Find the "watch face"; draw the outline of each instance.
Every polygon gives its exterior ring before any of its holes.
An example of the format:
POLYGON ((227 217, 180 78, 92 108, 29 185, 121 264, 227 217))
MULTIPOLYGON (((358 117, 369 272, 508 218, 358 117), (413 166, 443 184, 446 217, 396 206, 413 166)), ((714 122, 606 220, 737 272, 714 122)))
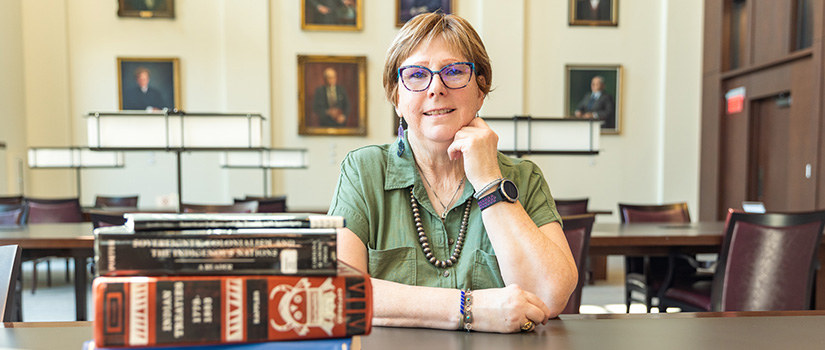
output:
POLYGON ((506 198, 505 199, 511 202, 515 202, 518 198, 519 194, 518 190, 516 186, 511 180, 506 180, 501 182, 501 188, 503 193, 506 198))

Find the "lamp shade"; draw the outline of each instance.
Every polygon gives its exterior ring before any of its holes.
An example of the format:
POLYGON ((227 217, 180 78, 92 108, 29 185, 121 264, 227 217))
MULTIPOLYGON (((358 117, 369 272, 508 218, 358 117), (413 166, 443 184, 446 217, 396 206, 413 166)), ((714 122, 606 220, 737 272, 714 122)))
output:
POLYGON ((262 131, 263 117, 259 114, 188 113, 172 114, 168 112, 116 112, 108 113, 94 112, 88 114, 87 123, 88 147, 97 148, 141 149, 195 149, 260 148, 262 144, 262 131))
POLYGON ((222 153, 219 161, 221 166, 225 168, 306 168, 308 165, 306 149, 264 149, 257 151, 231 151, 222 153))
POLYGON ((118 168, 124 166, 124 155, 122 152, 108 151, 93 151, 87 148, 73 147, 65 148, 30 148, 28 151, 28 162, 30 168, 118 168))
POLYGON ((527 116, 518 116, 509 118, 485 118, 485 122, 494 130, 499 137, 498 149, 505 153, 570 154, 595 154, 599 153, 600 120, 594 119, 566 118, 535 118, 527 116))

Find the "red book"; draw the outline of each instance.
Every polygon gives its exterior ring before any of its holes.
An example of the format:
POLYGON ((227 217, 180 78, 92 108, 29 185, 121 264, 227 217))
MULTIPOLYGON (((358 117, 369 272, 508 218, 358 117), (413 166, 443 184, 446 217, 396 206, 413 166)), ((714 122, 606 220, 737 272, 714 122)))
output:
POLYGON ((95 309, 94 340, 98 347, 235 343, 345 337, 368 334, 371 329, 372 307, 372 292, 369 276, 339 261, 337 276, 170 276, 148 277, 97 277, 93 284, 93 304, 95 309))

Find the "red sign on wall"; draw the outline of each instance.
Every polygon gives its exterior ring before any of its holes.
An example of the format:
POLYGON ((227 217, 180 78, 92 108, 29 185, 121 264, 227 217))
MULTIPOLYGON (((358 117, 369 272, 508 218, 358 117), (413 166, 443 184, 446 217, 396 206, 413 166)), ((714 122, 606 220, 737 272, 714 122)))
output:
POLYGON ((728 91, 725 95, 726 101, 726 114, 730 115, 742 112, 744 108, 744 104, 746 92, 745 87, 738 87, 728 91))

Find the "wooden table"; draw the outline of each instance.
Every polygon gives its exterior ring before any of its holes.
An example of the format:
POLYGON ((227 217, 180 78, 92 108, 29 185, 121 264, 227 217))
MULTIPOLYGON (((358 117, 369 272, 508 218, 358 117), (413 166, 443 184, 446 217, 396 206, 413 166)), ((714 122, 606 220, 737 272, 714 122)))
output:
MULTIPOLYGON (((592 232, 589 253, 593 256, 619 255, 628 256, 666 256, 669 251, 677 250, 688 253, 718 253, 721 247, 724 233, 724 222, 698 222, 686 224, 639 223, 628 224, 612 223, 596 223, 592 232)), ((818 258, 821 268, 816 272, 815 283, 815 308, 819 310, 825 310, 825 240, 823 240, 818 252, 818 258)))
POLYGON ((0 228, 0 245, 16 244, 21 246, 23 258, 30 258, 52 256, 64 256, 73 258, 75 266, 74 279, 76 306, 76 320, 82 321, 87 319, 87 287, 88 281, 85 267, 88 258, 93 257, 94 240, 91 222, 78 223, 31 224, 14 228, 0 228))
MULTIPOLYGON (((825 311, 798 311, 794 312, 698 313, 657 314, 563 315, 561 319, 553 320, 536 328, 533 333, 501 334, 421 329, 374 327, 370 335, 354 338, 353 349, 382 349, 405 350, 437 349, 441 350, 464 349, 648 349, 821 349, 825 348, 825 336, 821 333, 825 326, 825 311)), ((91 322, 48 322, 44 323, 5 323, 0 332, 0 348, 29 349, 80 349, 83 342, 92 338, 91 322)))

